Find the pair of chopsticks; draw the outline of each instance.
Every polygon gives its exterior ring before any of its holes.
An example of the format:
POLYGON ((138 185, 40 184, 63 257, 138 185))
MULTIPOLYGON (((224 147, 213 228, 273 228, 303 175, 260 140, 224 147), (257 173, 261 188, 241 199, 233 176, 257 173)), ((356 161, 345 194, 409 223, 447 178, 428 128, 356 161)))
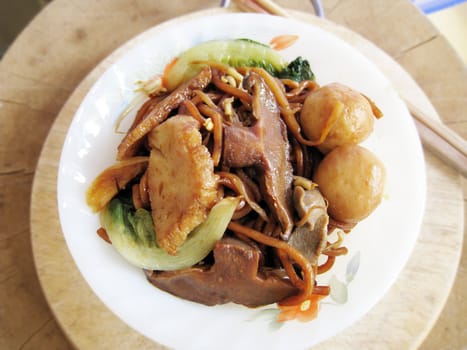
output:
POLYGON ((430 117, 406 99, 405 103, 409 111, 414 118, 422 144, 436 156, 455 169, 463 176, 467 179, 467 144, 465 140, 441 122, 430 117))
MULTIPOLYGON (((243 11, 250 12, 264 13, 276 15, 286 17, 293 17, 285 9, 278 5, 274 2, 269 0, 232 0, 238 8, 243 11)), ((324 17, 324 11, 320 0, 311 0, 315 13, 319 17, 324 17)), ((228 0, 221 0, 221 7, 227 7, 231 1, 228 0)))
POLYGON ((270 14, 286 17, 292 17, 285 9, 273 2, 268 0, 233 0, 236 6, 241 10, 247 12, 252 12, 270 14))
MULTIPOLYGON (((463 176, 467 178, 467 142, 461 137, 441 122, 430 117, 407 100, 405 102, 409 111, 414 118, 423 145, 436 156, 455 169, 463 176)), ((264 13, 287 17, 293 17, 285 9, 270 0, 232 0, 241 11, 264 13)), ((324 17, 324 12, 319 0, 312 0, 313 7, 317 16, 324 17)))

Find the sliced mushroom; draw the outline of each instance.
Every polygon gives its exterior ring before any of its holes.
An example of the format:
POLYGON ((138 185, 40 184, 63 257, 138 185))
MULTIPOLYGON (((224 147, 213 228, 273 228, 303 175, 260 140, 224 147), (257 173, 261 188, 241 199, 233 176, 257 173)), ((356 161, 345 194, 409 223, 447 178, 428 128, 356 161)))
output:
POLYGON ((233 124, 224 128, 224 142, 223 157, 224 165, 235 167, 254 167, 261 175, 260 187, 269 208, 279 222, 282 228, 282 238, 287 240, 293 227, 292 210, 292 176, 293 170, 289 158, 289 145, 286 126, 280 116, 279 108, 273 94, 259 75, 253 72, 246 79, 245 85, 253 94, 252 108, 253 115, 256 120, 252 126, 246 126, 239 124, 233 124))
POLYGON ((182 298, 210 306, 232 302, 252 307, 270 304, 284 299, 289 296, 295 295, 299 292, 289 281, 278 274, 276 270, 264 271, 259 270, 259 265, 261 253, 259 249, 237 239, 227 237, 219 240, 214 249, 214 264, 210 267, 195 267, 174 271, 145 271, 148 279, 151 283, 160 289, 182 298))
POLYGON ((195 90, 204 88, 210 83, 212 75, 209 67, 204 67, 198 75, 180 86, 160 102, 151 109, 147 116, 137 125, 132 128, 122 140, 118 147, 117 158, 119 160, 125 159, 131 157, 136 154, 146 135, 156 126, 163 122, 168 116, 171 111, 179 107, 182 102, 192 96, 195 90))
POLYGON ((288 243, 299 251, 312 262, 313 266, 317 264, 319 256, 326 245, 327 239, 327 228, 329 221, 325 200, 317 188, 306 190, 300 186, 295 186, 293 196, 295 208, 298 214, 301 218, 306 217, 306 221, 302 226, 296 227, 291 236, 288 243))

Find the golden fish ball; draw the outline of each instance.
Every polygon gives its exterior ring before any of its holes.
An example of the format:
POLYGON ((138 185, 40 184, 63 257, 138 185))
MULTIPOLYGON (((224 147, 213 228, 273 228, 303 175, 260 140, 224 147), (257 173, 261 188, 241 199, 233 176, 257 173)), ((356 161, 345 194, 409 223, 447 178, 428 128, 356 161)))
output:
POLYGON ((325 154, 336 147, 348 144, 356 144, 361 142, 368 137, 372 131, 375 117, 370 102, 360 93, 340 83, 331 83, 320 88, 310 94, 305 100, 300 116, 300 124, 303 132, 309 140, 315 141, 320 139, 329 127, 329 132, 323 142, 316 147, 325 154))
POLYGON ((356 223, 369 216, 382 201, 386 178, 386 172, 383 164, 372 152, 358 145, 347 145, 336 148, 326 155, 319 165, 314 175, 313 179, 318 185, 319 189, 328 202, 328 212, 331 217, 338 221, 345 223, 356 223))

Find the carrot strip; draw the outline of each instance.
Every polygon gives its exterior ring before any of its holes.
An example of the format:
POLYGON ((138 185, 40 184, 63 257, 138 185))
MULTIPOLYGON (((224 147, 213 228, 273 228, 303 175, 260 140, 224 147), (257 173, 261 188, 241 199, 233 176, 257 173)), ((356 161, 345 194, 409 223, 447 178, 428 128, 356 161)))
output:
POLYGON ((100 227, 97 231, 98 236, 105 241, 110 244, 112 244, 112 243, 106 231, 103 227, 100 227))
POLYGON ((330 294, 330 287, 328 286, 316 285, 313 290, 313 294, 318 295, 322 295, 326 296, 330 294))
POLYGON ((280 35, 273 38, 269 43, 271 47, 272 48, 276 50, 283 50, 289 47, 295 43, 298 40, 299 36, 297 35, 290 35, 284 34, 286 35, 280 35))

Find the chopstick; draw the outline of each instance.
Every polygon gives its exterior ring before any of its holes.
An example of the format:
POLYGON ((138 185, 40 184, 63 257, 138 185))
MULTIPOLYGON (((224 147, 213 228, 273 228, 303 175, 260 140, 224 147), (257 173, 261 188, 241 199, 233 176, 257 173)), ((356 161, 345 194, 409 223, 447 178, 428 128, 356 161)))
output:
MULTIPOLYGON (((467 178, 467 142, 457 134, 442 123, 428 116, 409 101, 405 100, 408 109, 415 120, 418 132, 423 145, 447 164, 454 168, 463 176, 467 178)), ((274 15, 290 17, 289 13, 271 0, 232 0, 242 11, 268 13, 274 15)), ((318 9, 317 14, 322 16, 322 10, 318 9)), ((316 12, 315 1, 313 3, 316 12)))
POLYGON ((243 11, 250 12, 264 13, 276 15, 286 17, 291 17, 291 15, 284 9, 275 3, 271 1, 267 0, 233 0, 237 7, 243 11))
POLYGON ((453 148, 459 152, 465 157, 467 157, 467 145, 466 141, 443 124, 428 116, 409 101, 405 99, 405 104, 406 104, 410 112, 414 118, 437 134, 437 136, 441 138, 446 142, 453 148))
POLYGON ((414 117, 419 135, 423 145, 439 158, 459 172, 463 176, 467 178, 467 142, 457 134, 442 123, 428 116, 410 102, 405 100, 407 106, 410 113, 414 117))
POLYGON ((272 14, 266 10, 255 2, 251 0, 233 0, 233 1, 238 8, 242 11, 247 12, 252 12, 259 13, 272 14))

